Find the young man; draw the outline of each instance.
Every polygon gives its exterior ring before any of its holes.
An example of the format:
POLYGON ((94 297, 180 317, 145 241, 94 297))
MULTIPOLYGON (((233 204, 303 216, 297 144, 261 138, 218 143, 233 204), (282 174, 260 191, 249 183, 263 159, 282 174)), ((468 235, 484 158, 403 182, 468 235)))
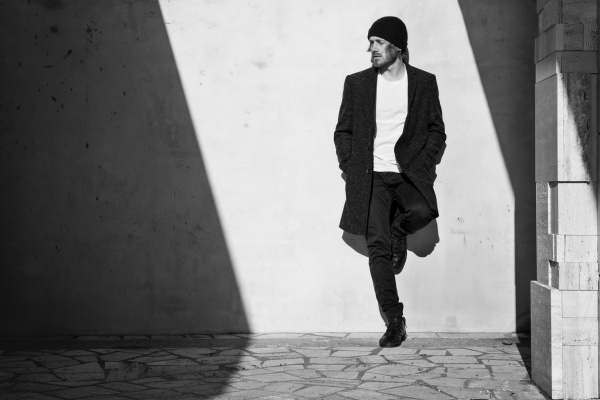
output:
POLYGON ((377 20, 368 31, 372 68, 347 76, 334 139, 340 169, 346 174, 346 200, 339 228, 353 234, 365 235, 369 254, 369 265, 377 300, 388 321, 386 332, 378 343, 383 347, 397 347, 406 339, 406 322, 403 316, 403 306, 398 297, 395 275, 401 272, 407 257, 406 236, 422 228, 439 215, 433 185, 432 169, 436 163, 436 158, 446 138, 435 76, 408 65, 407 34, 406 26, 399 18, 388 16, 377 20))

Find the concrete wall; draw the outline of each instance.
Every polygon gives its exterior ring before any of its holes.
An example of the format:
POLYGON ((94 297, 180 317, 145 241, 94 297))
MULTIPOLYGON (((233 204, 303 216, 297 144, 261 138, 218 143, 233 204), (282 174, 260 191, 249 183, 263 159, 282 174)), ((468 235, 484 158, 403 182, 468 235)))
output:
POLYGON ((0 8, 3 52, 0 101, 3 133, 0 160, 7 195, 0 198, 2 218, 8 228, 1 232, 0 311, 3 319, 1 334, 269 331, 382 331, 362 238, 343 234, 337 227, 344 200, 344 186, 335 156, 333 136, 345 75, 369 67, 366 32, 373 21, 383 15, 399 15, 407 24, 412 65, 437 74, 448 137, 444 158, 436 170, 440 218, 409 239, 409 260, 398 281, 410 331, 511 331, 528 325, 528 282, 535 274, 534 233, 520 221, 534 222, 534 191, 523 190, 523 181, 533 180, 533 87, 522 84, 534 80, 531 48, 536 30, 535 3, 514 0, 495 7, 494 2, 300 1, 106 1, 54 1, 48 2, 3 2, 0 8), (482 51, 497 45, 498 52, 482 51))

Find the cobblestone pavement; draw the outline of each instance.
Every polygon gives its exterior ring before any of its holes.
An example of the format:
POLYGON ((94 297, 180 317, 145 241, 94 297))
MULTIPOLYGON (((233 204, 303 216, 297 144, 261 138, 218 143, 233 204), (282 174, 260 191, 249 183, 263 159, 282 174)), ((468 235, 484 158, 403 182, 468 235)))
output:
POLYGON ((377 340, 382 333, 321 333, 317 334, 203 335, 136 337, 66 337, 42 340, 0 339, 0 373, 0 399, 248 399, 417 399, 428 400, 461 399, 545 399, 529 378, 529 341, 527 336, 504 334, 412 334, 401 347, 389 349, 377 348, 377 340))

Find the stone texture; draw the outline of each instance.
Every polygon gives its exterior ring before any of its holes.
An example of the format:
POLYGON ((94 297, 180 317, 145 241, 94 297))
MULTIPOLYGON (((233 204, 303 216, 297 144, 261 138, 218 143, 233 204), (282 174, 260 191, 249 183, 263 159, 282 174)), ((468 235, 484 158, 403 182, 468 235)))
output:
POLYGON ((532 341, 531 346, 532 368, 532 379, 542 390, 553 398, 561 398, 563 394, 562 353, 562 304, 560 291, 534 281, 531 284, 531 313, 532 341))
POLYGON ((563 346, 563 364, 564 396, 568 399, 585 399, 598 397, 598 346, 563 346))

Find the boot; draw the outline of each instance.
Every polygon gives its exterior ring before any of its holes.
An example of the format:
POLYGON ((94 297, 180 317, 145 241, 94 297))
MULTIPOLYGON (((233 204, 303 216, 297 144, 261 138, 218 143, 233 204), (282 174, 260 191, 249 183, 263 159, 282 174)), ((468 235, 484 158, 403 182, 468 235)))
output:
POLYGON ((403 269, 407 259, 407 248, 406 235, 399 233, 392 233, 392 269, 394 274, 397 275, 401 273, 403 269))
POLYGON ((407 339, 406 328, 406 322, 404 317, 392 317, 388 319, 387 329, 386 331, 379 341, 379 347, 395 347, 400 346, 403 341, 407 339))

